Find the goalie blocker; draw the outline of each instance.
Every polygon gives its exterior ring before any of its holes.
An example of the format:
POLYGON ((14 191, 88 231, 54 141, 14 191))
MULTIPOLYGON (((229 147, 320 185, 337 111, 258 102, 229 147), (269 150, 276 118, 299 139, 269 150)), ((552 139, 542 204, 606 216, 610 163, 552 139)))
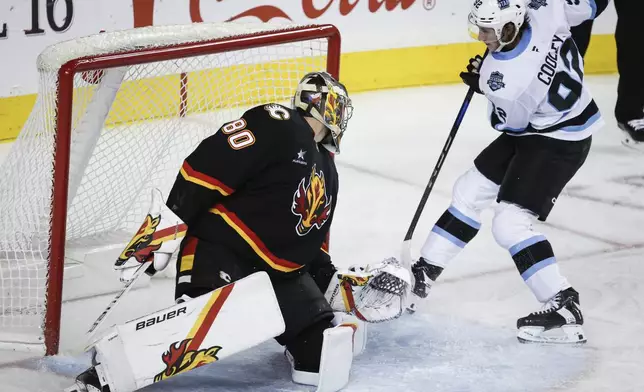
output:
MULTIPOLYGON (((65 392, 99 391, 104 392, 130 392, 224 358, 259 344, 283 333, 286 327, 271 282, 265 272, 259 272, 201 296, 112 328, 92 347, 93 367, 78 376, 76 384, 65 392)), ((340 390, 348 381, 352 358, 352 346, 357 354, 363 350, 366 339, 362 323, 353 317, 346 315, 336 315, 335 327, 324 330, 319 372, 300 371, 293 368, 293 378, 295 382, 318 386, 319 392, 328 392, 340 390)), ((295 364, 289 352, 291 363, 295 364)))

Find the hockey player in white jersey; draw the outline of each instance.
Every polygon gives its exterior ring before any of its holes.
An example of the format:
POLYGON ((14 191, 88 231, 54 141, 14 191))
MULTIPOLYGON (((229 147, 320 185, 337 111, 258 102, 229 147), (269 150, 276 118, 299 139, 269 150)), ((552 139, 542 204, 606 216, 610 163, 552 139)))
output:
POLYGON ((521 342, 583 343, 587 340, 582 328, 583 320, 578 293, 559 271, 551 244, 545 236, 532 228, 533 219, 545 221, 562 189, 584 163, 591 145, 591 135, 604 124, 598 108, 584 84, 584 63, 570 35, 570 27, 594 17, 596 9, 594 0, 569 1, 556 0, 475 0, 469 16, 470 31, 473 37, 486 44, 490 54, 484 59, 476 55, 461 76, 465 83, 489 100, 488 116, 491 126, 501 133, 475 160, 472 168, 458 178, 454 186, 452 203, 436 223, 421 250, 421 258, 411 267, 415 280, 413 291, 416 297, 426 297, 430 288, 447 265, 479 231, 481 210, 493 208, 495 214, 491 228, 496 242, 510 253, 522 278, 538 300, 544 304, 542 309, 517 320, 518 338, 521 342))

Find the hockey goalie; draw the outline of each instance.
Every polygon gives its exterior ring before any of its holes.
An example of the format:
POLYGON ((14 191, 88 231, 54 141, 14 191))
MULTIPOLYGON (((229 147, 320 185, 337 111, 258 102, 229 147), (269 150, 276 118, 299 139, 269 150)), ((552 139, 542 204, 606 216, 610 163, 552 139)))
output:
POLYGON ((78 376, 71 392, 99 391, 130 392, 235 354, 272 338, 285 347, 285 360, 290 361, 293 382, 316 386, 319 392, 339 391, 347 384, 353 357, 364 349, 366 342, 366 323, 395 319, 402 313, 410 286, 410 274, 394 260, 386 260, 375 265, 339 270, 331 263, 327 242, 338 198, 338 175, 331 155, 339 153, 340 143, 352 113, 352 104, 345 87, 326 72, 306 74, 299 84, 291 108, 275 104, 260 105, 249 110, 240 118, 225 124, 212 136, 206 139, 185 159, 166 202, 158 191, 153 192, 152 206, 143 224, 115 263, 123 282, 130 282, 144 272, 152 274, 166 269, 173 253, 178 250, 174 306, 109 329, 91 347, 93 366, 78 376))

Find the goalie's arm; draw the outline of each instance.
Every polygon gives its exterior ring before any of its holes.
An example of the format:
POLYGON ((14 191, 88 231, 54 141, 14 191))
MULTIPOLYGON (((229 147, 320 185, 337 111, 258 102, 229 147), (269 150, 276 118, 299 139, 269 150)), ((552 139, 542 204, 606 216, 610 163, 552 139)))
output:
POLYGON ((167 206, 185 222, 189 227, 197 221, 200 215, 209 209, 218 201, 232 194, 265 165, 268 158, 266 152, 270 150, 274 137, 261 129, 249 130, 246 119, 242 117, 221 127, 218 132, 202 141, 198 146, 184 161, 178 174, 167 201, 167 206))

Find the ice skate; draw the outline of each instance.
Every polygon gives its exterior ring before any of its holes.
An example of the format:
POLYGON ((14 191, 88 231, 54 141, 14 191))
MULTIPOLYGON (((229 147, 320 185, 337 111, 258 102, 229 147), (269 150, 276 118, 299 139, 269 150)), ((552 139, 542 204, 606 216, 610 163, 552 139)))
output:
POLYGON ((532 313, 525 317, 518 319, 517 324, 518 332, 517 337, 520 342, 525 343, 585 343, 587 339, 582 327, 583 323, 583 318, 579 303, 579 294, 573 288, 569 288, 560 292, 556 295, 545 305, 543 310, 532 313))
POLYGON ((65 389, 65 392, 110 392, 109 386, 106 384, 102 387, 96 368, 92 367, 87 370, 76 377, 76 382, 74 386, 65 389))
POLYGON ((636 119, 623 123, 618 121, 618 126, 625 134, 625 139, 621 142, 625 146, 637 150, 644 153, 644 118, 640 119, 636 119))
POLYGON ((414 279, 414 283, 412 289, 412 296, 411 301, 407 308, 408 313, 415 313, 415 303, 419 299, 426 298, 428 295, 431 288, 435 281, 442 272, 444 268, 430 264, 422 257, 411 266, 414 279))

